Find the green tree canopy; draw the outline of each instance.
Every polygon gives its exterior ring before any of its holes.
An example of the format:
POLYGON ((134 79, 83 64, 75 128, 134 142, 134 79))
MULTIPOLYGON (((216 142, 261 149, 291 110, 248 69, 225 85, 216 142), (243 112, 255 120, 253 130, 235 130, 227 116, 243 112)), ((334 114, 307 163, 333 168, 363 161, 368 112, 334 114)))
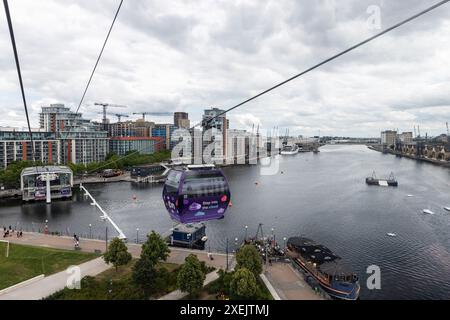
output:
POLYGON ((188 292, 191 297, 197 294, 202 289, 204 281, 206 276, 202 269, 200 262, 196 255, 190 254, 186 259, 178 274, 177 282, 179 287, 182 292, 188 292))
POLYGON ((248 299, 256 298, 258 289, 255 276, 252 272, 245 268, 240 268, 233 274, 230 287, 230 291, 232 296, 237 298, 248 299))
POLYGON ((161 236, 153 231, 147 235, 147 240, 142 246, 140 258, 133 267, 132 277, 134 282, 148 295, 158 289, 165 278, 167 278, 167 269, 158 269, 157 266, 161 260, 166 261, 170 251, 167 244, 161 236))
POLYGON ((112 263, 117 270, 119 266, 126 265, 131 261, 132 257, 128 250, 128 249, 124 242, 118 238, 114 238, 109 244, 107 252, 103 256, 106 263, 112 263))
POLYGON ((154 231, 147 235, 147 240, 142 246, 141 259, 148 259, 153 265, 157 265, 161 260, 166 261, 170 251, 166 242, 159 234, 154 231))
POLYGON ((262 260, 260 255, 255 246, 251 245, 246 245, 239 249, 236 255, 236 260, 237 264, 236 269, 245 268, 252 272, 257 278, 262 271, 262 260))

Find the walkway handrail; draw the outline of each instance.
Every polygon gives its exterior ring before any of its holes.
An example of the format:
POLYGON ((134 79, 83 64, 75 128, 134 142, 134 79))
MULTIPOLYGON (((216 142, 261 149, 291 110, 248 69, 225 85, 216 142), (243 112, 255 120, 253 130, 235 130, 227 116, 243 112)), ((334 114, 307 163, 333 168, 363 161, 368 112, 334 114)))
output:
POLYGON ((103 209, 97 202, 95 199, 84 186, 80 182, 80 189, 84 191, 86 195, 90 197, 92 201, 93 205, 95 205, 103 214, 102 219, 107 219, 119 234, 119 239, 123 240, 127 240, 127 238, 120 228, 118 226, 111 218, 103 209))

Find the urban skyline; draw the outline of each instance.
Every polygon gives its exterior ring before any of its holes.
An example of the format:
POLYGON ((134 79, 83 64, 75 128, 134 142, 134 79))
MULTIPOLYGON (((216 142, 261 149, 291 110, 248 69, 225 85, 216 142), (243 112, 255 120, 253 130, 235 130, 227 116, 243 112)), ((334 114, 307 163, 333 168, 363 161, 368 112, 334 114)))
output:
MULTIPOLYGON (((380 6, 383 27, 434 1, 409 2, 404 4, 381 1, 345 2, 323 1, 305 6, 300 2, 279 3, 268 1, 265 6, 246 4, 210 5, 206 3, 198 4, 211 14, 203 16, 184 3, 173 6, 149 2, 144 4, 127 3, 123 9, 118 29, 105 51, 105 57, 80 110, 86 117, 100 121, 99 109, 92 106, 96 101, 106 99, 114 103, 129 104, 129 113, 147 111, 187 111, 193 123, 201 121, 202 109, 211 105, 224 109, 260 90, 377 31, 366 26, 368 4, 380 6), (160 18, 144 19, 150 11, 160 18), (316 18, 312 22, 300 18, 312 15, 316 18), (236 25, 243 31, 234 33, 236 25)), ((448 44, 444 33, 449 24, 447 8, 421 18, 415 25, 388 35, 383 39, 344 58, 339 65, 325 68, 276 92, 227 115, 236 128, 250 129, 253 124, 269 128, 277 125, 291 128, 292 134, 318 135, 319 129, 323 135, 350 136, 378 136, 380 131, 391 127, 407 131, 418 125, 431 136, 445 132, 445 121, 450 118, 449 103, 446 93, 449 88, 448 76, 440 66, 448 64, 448 44)), ((11 4, 17 18, 17 38, 33 126, 37 126, 36 117, 41 105, 62 101, 74 110, 98 47, 90 45, 102 39, 115 3, 109 2, 78 3, 72 0, 67 6, 48 0, 44 6, 28 1, 15 2, 11 4), (30 36, 32 29, 45 36, 39 44, 30 36), (36 12, 40 19, 25 19, 28 10, 36 12), (43 10, 57 13, 49 17, 43 10)), ((2 44, 0 51, 0 64, 5 72, 0 87, 3 93, 0 103, 0 108, 8 110, 0 122, 0 126, 25 126, 10 47, 2 44)), ((0 39, 7 40, 7 30, 3 15, 0 19, 0 39)), ((160 122, 170 122, 162 117, 160 122)))

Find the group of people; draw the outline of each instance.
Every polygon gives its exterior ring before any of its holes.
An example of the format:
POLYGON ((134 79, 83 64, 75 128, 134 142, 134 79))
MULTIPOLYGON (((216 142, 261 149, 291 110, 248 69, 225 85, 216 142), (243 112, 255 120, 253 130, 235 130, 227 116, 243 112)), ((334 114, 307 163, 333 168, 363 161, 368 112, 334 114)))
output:
POLYGON ((19 231, 18 229, 16 232, 15 228, 14 230, 10 224, 9 228, 3 227, 3 231, 4 233, 3 238, 11 237, 15 235, 13 234, 16 233, 17 238, 19 238, 23 236, 23 234, 22 230, 19 231))

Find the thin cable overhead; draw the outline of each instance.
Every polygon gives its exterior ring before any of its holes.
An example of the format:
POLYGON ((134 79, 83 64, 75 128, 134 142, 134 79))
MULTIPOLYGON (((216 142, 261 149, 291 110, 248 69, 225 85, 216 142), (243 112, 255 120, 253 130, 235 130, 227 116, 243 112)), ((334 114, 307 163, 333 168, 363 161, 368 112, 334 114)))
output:
POLYGON ((123 3, 123 0, 121 0, 116 12, 113 20, 106 37, 99 55, 97 59, 91 74, 84 91, 81 99, 77 108, 76 112, 77 114, 84 100, 86 94, 91 82, 99 62, 101 58, 106 45, 112 30, 123 3))
MULTIPOLYGON (((265 90, 258 94, 226 110, 207 120, 198 123, 189 129, 192 130, 202 124, 207 124, 220 116, 264 95, 275 89, 320 67, 352 51, 402 26, 412 21, 449 2, 450 0, 446 0, 438 3, 429 7, 410 17, 396 24, 373 36, 356 44, 325 60, 297 74, 282 82, 281 82, 270 88, 265 90)), ((131 156, 139 152, 138 150, 116 160, 113 160, 98 168, 97 169, 105 167, 110 164, 114 163, 120 160, 131 156)))
MULTIPOLYGON (((450 0, 444 0, 396 24, 373 36, 329 58, 307 69, 300 73, 295 75, 284 81, 279 83, 272 87, 246 100, 207 120, 206 124, 210 122, 224 114, 237 108, 277 88, 318 68, 358 48, 394 30, 407 23, 412 21, 429 12, 449 2, 450 0)), ((201 124, 201 122, 194 126, 194 128, 201 124)))
MULTIPOLYGON (((35 161, 35 148, 32 133, 27 105, 25 93, 23 83, 21 72, 20 64, 17 50, 12 22, 9 9, 8 2, 7 0, 3 0, 4 7, 9 29, 10 36, 13 50, 15 59, 16 67, 18 75, 21 91, 24 107, 27 122, 30 138, 32 150, 32 157, 34 163, 35 161)), ((26 149, 22 151, 26 153, 26 149)))

